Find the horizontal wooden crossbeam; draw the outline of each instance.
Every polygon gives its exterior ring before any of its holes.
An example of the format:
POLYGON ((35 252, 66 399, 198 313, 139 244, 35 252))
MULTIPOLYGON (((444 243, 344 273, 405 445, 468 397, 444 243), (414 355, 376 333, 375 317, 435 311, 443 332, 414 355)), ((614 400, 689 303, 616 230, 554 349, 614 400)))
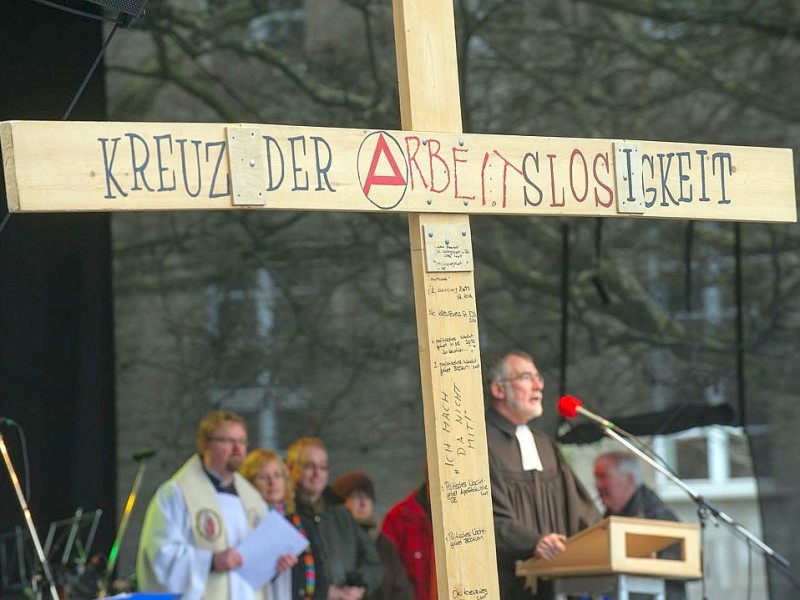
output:
POLYGON ((797 221, 792 150, 784 149, 666 142, 322 128, 300 126, 169 123, 7 121, 0 124, 4 168, 10 210, 31 212, 70 211, 267 209, 288 210, 379 211, 548 216, 638 216, 660 218, 781 222, 797 221))

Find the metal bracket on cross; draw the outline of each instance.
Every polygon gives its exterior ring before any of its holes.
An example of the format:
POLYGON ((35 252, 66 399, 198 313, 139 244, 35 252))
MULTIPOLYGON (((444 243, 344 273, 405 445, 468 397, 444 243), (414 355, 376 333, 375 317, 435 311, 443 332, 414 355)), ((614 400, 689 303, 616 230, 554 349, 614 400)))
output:
POLYGON ((266 180, 267 151, 260 134, 260 129, 256 127, 232 127, 226 127, 229 173, 230 171, 232 205, 237 206, 264 206, 266 202, 266 192, 264 188, 266 180))
POLYGON ((634 214, 643 215, 645 211, 645 199, 642 172, 642 154, 641 143, 616 142, 613 144, 615 161, 617 211, 621 214, 634 214))
POLYGON ((455 272, 466 271, 470 272, 474 270, 469 227, 467 225, 440 225, 434 226, 423 225, 426 266, 427 272, 455 272))

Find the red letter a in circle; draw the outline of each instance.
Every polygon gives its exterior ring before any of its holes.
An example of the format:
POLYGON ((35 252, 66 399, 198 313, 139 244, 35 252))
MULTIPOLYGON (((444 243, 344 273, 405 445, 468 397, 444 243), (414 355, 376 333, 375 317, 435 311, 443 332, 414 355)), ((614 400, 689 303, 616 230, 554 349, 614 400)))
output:
POLYGON ((369 169, 364 182, 363 190, 365 195, 369 198, 369 192, 372 185, 385 185, 394 186, 405 185, 406 182, 385 140, 383 133, 381 133, 377 142, 369 169), (393 174, 391 175, 379 175, 375 173, 379 162, 382 156, 386 158, 393 174))

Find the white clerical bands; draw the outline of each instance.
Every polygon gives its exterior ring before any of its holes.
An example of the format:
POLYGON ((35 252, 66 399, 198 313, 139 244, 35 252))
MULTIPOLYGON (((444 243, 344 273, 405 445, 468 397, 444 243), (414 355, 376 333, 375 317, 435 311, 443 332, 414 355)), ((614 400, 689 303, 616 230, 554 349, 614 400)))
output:
POLYGON ((543 471, 543 467, 541 461, 532 432, 527 425, 518 425, 515 434, 519 444, 523 468, 525 471, 536 470, 543 471))

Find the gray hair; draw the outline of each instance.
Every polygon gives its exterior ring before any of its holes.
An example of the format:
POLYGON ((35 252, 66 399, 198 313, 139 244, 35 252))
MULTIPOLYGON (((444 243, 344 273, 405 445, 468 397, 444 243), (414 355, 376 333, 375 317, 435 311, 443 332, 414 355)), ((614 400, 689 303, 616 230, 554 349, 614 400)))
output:
POLYGON ((508 374, 507 359, 513 356, 520 357, 534 362, 530 354, 521 350, 510 350, 496 357, 489 362, 486 371, 486 379, 485 383, 487 390, 493 382, 507 380, 508 374))
POLYGON ((625 451, 611 451, 598 455, 595 459, 595 463, 601 460, 605 460, 611 462, 619 473, 625 475, 631 475, 634 481, 637 486, 642 483, 642 477, 637 457, 632 453, 625 451))

